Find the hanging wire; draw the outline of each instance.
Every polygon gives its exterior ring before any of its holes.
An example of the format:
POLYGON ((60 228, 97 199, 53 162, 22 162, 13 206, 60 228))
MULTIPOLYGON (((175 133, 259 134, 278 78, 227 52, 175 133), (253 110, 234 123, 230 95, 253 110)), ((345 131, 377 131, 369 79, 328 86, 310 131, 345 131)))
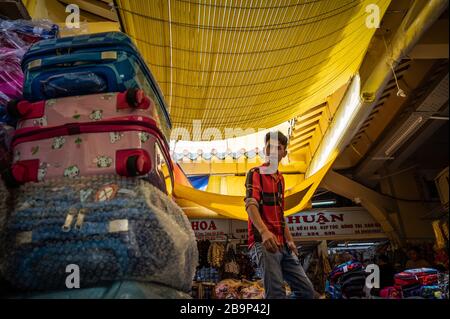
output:
POLYGON ((168 10, 169 22, 168 20, 169 26, 169 34, 170 54, 170 79, 169 108, 169 112, 171 107, 173 95, 172 93, 173 87, 173 53, 172 46, 173 48, 172 41, 172 33, 171 10, 170 1, 172 0, 167 0, 168 4, 168 10))
MULTIPOLYGON (((328 0, 312 0, 310 1, 304 2, 300 4, 296 3, 297 4, 289 4, 282 6, 241 6, 243 5, 237 6, 228 6, 228 8, 235 9, 246 9, 250 10, 255 9, 253 10, 264 9, 284 9, 294 7, 304 6, 316 3, 324 2, 325 1, 330 1, 328 0)), ((175 1, 182 2, 186 2, 191 4, 202 5, 207 5, 208 7, 208 4, 203 4, 203 3, 190 0, 177 0, 175 1)), ((227 7, 226 5, 213 5, 217 8, 222 8, 227 7)), ((271 3, 269 2, 265 1, 267 2, 265 3, 271 3)))
MULTIPOLYGON (((351 63, 343 68, 340 72, 335 72, 338 74, 333 78, 327 82, 316 90, 311 93, 306 93, 297 97, 296 99, 289 102, 281 105, 285 107, 290 106, 297 103, 301 101, 306 97, 308 97, 321 91, 325 87, 335 80, 336 78, 340 76, 342 72, 356 61, 351 61, 351 63)), ((268 104, 279 100, 279 98, 268 100, 260 103, 248 104, 241 106, 233 105, 227 108, 231 109, 248 108, 268 104)), ((266 114, 278 114, 270 109, 270 112, 264 113, 259 113, 258 116, 263 116, 266 114)), ((295 92, 282 96, 285 98, 289 97, 298 93, 296 90, 295 92)), ((299 91, 311 87, 308 85, 297 89, 299 91)), ((198 108, 188 107, 184 107, 192 110, 198 110, 198 108)), ((230 118, 234 118, 237 116, 230 115, 226 115, 230 118)), ((283 109, 278 111, 282 112, 286 110, 283 109)), ((362 55, 362 51, 358 56, 358 57, 362 55)))
MULTIPOLYGON (((330 59, 335 58, 335 54, 334 56, 330 56, 323 60, 321 60, 317 63, 305 69, 302 69, 298 72, 281 77, 270 79, 265 81, 249 83, 233 85, 205 85, 203 86, 193 85, 186 83, 175 82, 173 83, 181 86, 201 88, 214 87, 227 88, 242 87, 260 85, 287 79, 304 73, 309 70, 313 70, 330 59)), ((319 71, 300 81, 296 81, 297 84, 316 76, 325 70, 334 67, 339 60, 337 58, 334 63, 329 64, 324 68, 319 71)), ((335 53, 340 53, 346 49, 348 49, 344 51, 354 51, 351 46, 342 46, 342 48, 335 53)), ((271 67, 259 68, 258 71, 264 71, 272 68, 281 69, 281 67, 271 67)), ((239 71, 234 72, 232 71, 222 72, 220 73, 224 73, 238 73, 239 71)), ((207 73, 212 73, 214 72, 208 70, 207 73)), ((359 42, 355 40, 351 42, 353 43, 359 42)), ((219 70, 213 73, 219 73, 221 72, 219 70)), ((163 81, 161 83, 168 83, 163 81)), ((303 58, 299 60, 304 60, 303 58)))
MULTIPOLYGON (((173 48, 174 50, 187 52, 191 53, 216 54, 239 54, 248 55, 262 53, 267 53, 279 51, 287 50, 310 44, 327 38, 332 35, 339 33, 345 29, 354 22, 359 22, 361 23, 360 19, 366 15, 362 14, 350 20, 350 22, 341 27, 337 28, 333 28, 332 32, 325 34, 317 38, 304 42, 286 47, 270 49, 267 49, 263 51, 257 51, 235 52, 226 52, 204 51, 195 50, 180 48, 173 48)), ((138 38, 132 35, 128 35, 132 38, 137 41, 153 46, 163 48, 170 48, 166 45, 163 45, 150 42, 146 40, 138 38)), ((359 24, 358 27, 352 32, 347 35, 347 37, 353 34, 354 32, 361 31, 359 24)), ((332 48, 342 41, 344 39, 340 39, 340 41, 331 44, 328 48, 332 48)), ((260 31, 266 31, 265 29, 260 31)))
POLYGON ((390 59, 387 61, 393 74, 397 88, 398 88, 397 95, 398 96, 404 98, 407 96, 405 92, 400 87, 398 81, 393 65, 392 60, 393 62, 392 55, 389 50, 384 36, 383 34, 382 39, 383 37, 383 42, 385 46, 387 54, 390 55, 390 59))
MULTIPOLYGON (((248 63, 243 57, 237 44, 243 45, 248 43, 250 45, 255 49, 259 45, 258 51, 253 52, 258 52, 257 55, 260 55, 265 53, 270 54, 267 49, 268 44, 271 43, 278 44, 278 39, 276 38, 270 38, 271 42, 257 41, 256 43, 253 37, 251 42, 233 41, 232 43, 234 44, 229 52, 222 53, 221 46, 225 44, 219 43, 218 52, 215 52, 221 56, 210 60, 213 63, 204 63, 202 60, 202 66, 204 66, 201 71, 202 76, 206 74, 212 74, 212 79, 207 78, 195 86, 197 88, 208 88, 209 94, 205 91, 199 94, 208 94, 199 97, 201 98, 189 97, 183 95, 183 94, 179 94, 179 88, 172 93, 169 93, 170 97, 174 99, 173 107, 183 111, 187 116, 184 115, 180 118, 187 119, 194 114, 188 110, 194 110, 198 112, 197 115, 203 114, 204 118, 214 125, 217 119, 224 121, 224 114, 226 114, 226 119, 230 118, 232 119, 236 118, 240 120, 234 123, 246 123, 250 117, 256 118, 254 115, 256 110, 251 108, 254 106, 261 106, 269 103, 272 101, 278 101, 282 102, 285 101, 292 96, 292 100, 284 104, 276 105, 277 108, 281 108, 286 105, 293 105, 299 102, 306 102, 314 97, 302 95, 300 90, 309 88, 312 86, 308 86, 301 88, 292 94, 281 94, 283 91, 295 86, 289 85, 281 88, 275 84, 272 90, 266 91, 266 94, 272 94, 268 99, 264 100, 264 103, 255 103, 244 105, 240 104, 231 106, 226 102, 237 98, 244 99, 248 98, 258 102, 262 100, 258 98, 265 94, 257 94, 249 89, 255 85, 264 84, 262 75, 269 80, 264 83, 273 83, 277 81, 272 77, 268 77, 264 74, 256 74, 252 79, 257 79, 257 83, 245 83, 238 85, 244 79, 235 76, 238 72, 242 72, 243 70, 232 71, 228 73, 232 76, 224 80, 217 76, 218 73, 222 73, 223 69, 226 65, 227 69, 231 62, 234 68, 239 62, 239 65, 245 63, 245 65, 258 65, 260 59, 264 59, 257 56, 249 61, 248 63), (233 88, 238 86, 246 88, 240 96, 227 96, 227 90, 217 90, 217 88, 233 88), (201 103, 192 105, 186 104, 186 99, 202 101, 201 103), (227 109, 235 110, 242 109, 241 114, 225 113, 227 109), (208 82, 213 85, 203 86, 205 80, 210 81, 208 82), (206 70, 210 65, 214 65, 213 70, 206 70), (220 103, 211 103, 211 101, 220 101, 220 103), (224 81, 226 83, 230 83, 230 85, 223 85, 224 81), (221 55, 225 55, 229 53, 227 57, 221 55), (303 101, 303 97, 305 97, 305 101, 303 101), (181 101, 177 103, 179 98, 181 101), (249 92, 250 94, 244 93, 249 92)), ((221 27, 225 25, 223 22, 225 16, 231 12, 230 8, 232 8, 231 3, 227 2, 225 6, 227 9, 219 18, 210 20, 213 22, 207 22, 204 20, 200 21, 200 17, 203 12, 200 11, 200 7, 204 7, 202 11, 206 11, 206 5, 200 6, 199 5, 198 24, 195 25, 200 27, 196 30, 200 30, 202 25, 199 24, 206 24, 205 23, 219 26, 219 28, 210 28, 202 31, 202 36, 205 32, 206 40, 209 40, 209 36, 213 36, 213 32, 209 33, 208 31, 228 30, 228 29, 221 27)), ((346 68, 342 70, 343 62, 339 65, 336 65, 335 71, 328 74, 312 85, 313 90, 308 95, 314 95, 327 85, 339 79, 340 73, 345 72, 346 68), (320 85, 325 82, 324 86, 320 85), (314 89, 319 88, 319 91, 314 89)), ((294 23, 296 21, 285 21, 285 19, 287 12, 286 6, 279 5, 278 12, 270 12, 273 14, 270 20, 266 20, 260 19, 254 22, 259 23, 258 28, 261 25, 273 25, 273 21, 280 21, 281 25, 294 23)), ((268 112, 261 113, 260 110, 264 110, 262 107, 258 109, 258 115, 268 115, 267 117, 263 116, 263 117, 258 116, 255 120, 258 122, 270 117, 271 122, 276 121, 286 116, 277 116, 280 112, 285 112, 285 110, 278 112, 279 110, 272 111, 273 108, 267 109, 268 112)), ((280 77, 277 75, 282 72, 282 70, 271 65, 267 65, 267 67, 259 68, 262 72, 270 69, 275 69, 274 75, 278 81, 292 78, 292 83, 294 80, 294 76, 301 74, 296 70, 297 74, 284 74, 280 77)), ((171 84, 175 87, 183 86, 183 83, 179 83, 178 79, 182 80, 186 76, 174 73, 171 84)), ((210 1, 207 7, 214 8, 220 8, 216 1, 214 3, 210 1)), ((202 48, 201 48, 201 53, 209 55, 211 59, 212 50, 206 51, 202 48)), ((176 44, 172 42, 169 46, 175 51, 177 51, 176 44)), ((303 81, 302 79, 301 82, 309 81, 314 75, 306 77, 303 81)), ((172 4, 182 3, 186 3, 186 1, 177 1, 172 0, 172 4)), ((176 65, 172 65, 171 70, 179 70, 180 68, 176 65)), ((306 70, 313 70, 314 68, 309 66, 311 64, 303 63, 306 67, 310 67, 306 70)), ((179 63, 180 58, 173 58, 173 63, 179 63)), ((236 28, 234 23, 238 21, 233 19, 233 24, 225 24, 228 25, 232 25, 232 28, 236 28)), ((304 10, 305 6, 297 6, 298 2, 295 6, 296 10, 299 7, 304 10)), ((346 52, 346 48, 342 47, 339 52, 346 52)), ((230 34, 225 34, 225 42, 230 38, 226 36, 230 34)), ((182 50, 180 51, 190 53, 193 51, 187 50, 182 50)), ((188 68, 193 72, 199 71, 193 68, 188 68)), ((244 36, 248 38, 251 35, 247 32, 244 36)), ((358 57, 365 51, 360 52, 356 51, 355 53, 361 53, 356 56, 358 57)), ((184 94, 186 95, 191 91, 186 89, 184 94)), ((281 32, 276 34, 278 37, 282 36, 281 32)), ((185 83, 187 87, 192 87, 189 83, 185 83)), ((179 113, 175 113, 175 118, 179 117, 179 113)), ((331 65, 338 64, 333 61, 332 60, 331 65)), ((322 63, 331 60, 329 59, 325 59, 322 63)), ((195 5, 195 3, 190 2, 189 5, 195 5)), ((241 6, 234 6, 237 10, 241 6)), ((186 123, 193 124, 189 121, 186 121, 186 123)), ((145 12, 143 9, 138 12, 145 12)), ((335 44, 342 43, 342 38, 341 41, 335 44)), ((206 43, 206 41, 202 41, 202 44, 206 43)), ((278 4, 281 4, 282 1, 280 0, 278 4)), ((353 27, 352 29, 355 33, 356 32, 353 27)), ((300 61, 306 61, 306 58, 300 61)), ((320 67, 320 64, 314 64, 316 65, 320 67)), ((312 23, 309 27, 313 27, 312 23)), ((353 41, 348 45, 352 45, 353 41)), ((332 56, 332 58, 336 58, 336 56, 332 56)), ((152 51, 148 50, 149 54, 152 51)), ((312 9, 312 7, 308 7, 307 8, 312 9)), ((211 40, 209 44, 212 45, 211 40)), ((290 54, 293 53, 285 51, 290 54)), ((348 66, 354 65, 352 63, 348 66)), ((125 9, 122 14, 127 10, 125 9)), ((239 16, 238 14, 233 17, 239 16)), ((303 17, 305 15, 299 15, 303 17)), ((254 24, 248 24, 251 26, 254 24)), ((249 28, 255 28, 254 26, 249 28)), ((360 46, 364 48, 364 45, 360 46)), ((301 57, 304 57, 303 53, 301 57)), ((256 70, 250 70, 253 72, 256 70)), ((302 70, 303 74, 305 70, 302 70)))
MULTIPOLYGON (((210 25, 209 24, 200 26, 196 24, 177 22, 179 21, 172 21, 173 25, 190 28, 211 30, 220 31, 220 30, 237 32, 242 31, 260 31, 275 30, 286 29, 313 24, 338 16, 359 6, 364 0, 354 0, 344 5, 324 13, 309 18, 280 23, 276 23, 271 25, 262 25, 251 27, 237 27, 233 28, 227 27, 218 27, 210 25), (323 18, 322 17, 332 12, 338 11, 341 10, 341 11, 323 18), (312 19, 317 19, 309 22, 301 23, 306 20, 310 20, 312 19), (342 9, 350 4, 354 4, 348 8, 342 9)), ((162 23, 167 23, 168 21, 164 19, 150 16, 144 14, 129 10, 123 8, 118 6, 116 9, 125 12, 150 20, 162 23)), ((378 0, 378 2, 382 0, 378 0)))

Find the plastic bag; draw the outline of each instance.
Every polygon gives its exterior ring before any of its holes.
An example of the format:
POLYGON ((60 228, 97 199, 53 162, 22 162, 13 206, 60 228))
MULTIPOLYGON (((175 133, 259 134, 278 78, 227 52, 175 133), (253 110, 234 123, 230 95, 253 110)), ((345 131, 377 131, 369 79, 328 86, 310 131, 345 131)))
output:
POLYGON ((198 253, 194 233, 190 223, 180 208, 166 195, 148 183, 136 178, 128 178, 112 175, 108 176, 85 177, 71 180, 56 179, 39 183, 28 183, 20 187, 15 194, 15 206, 8 218, 6 229, 6 238, 3 242, 7 255, 4 261, 4 276, 13 288, 23 291, 45 291, 65 289, 66 267, 72 263, 79 267, 82 288, 92 287, 123 280, 134 280, 158 283, 186 292, 190 291, 198 259, 198 253))
POLYGON ((22 96, 22 88, 24 80, 21 65, 21 59, 32 44, 43 39, 47 39, 56 37, 58 33, 58 26, 47 20, 30 21, 24 20, 15 20, 13 21, 0 19, 0 123, 6 123, 15 126, 16 120, 8 115, 6 111, 6 106, 9 101, 15 99, 20 99, 22 96))
POLYGON ((15 32, 27 42, 29 43, 33 43, 42 39, 48 39, 57 37, 59 32, 59 26, 46 19, 29 21, 30 20, 6 20, 0 19, 0 29, 15 32))
POLYGON ((23 55, 23 49, 1 48, 0 49, 0 121, 4 123, 9 123, 11 119, 7 117, 6 108, 7 103, 11 100, 20 98, 22 94, 23 76, 20 64, 21 58, 23 55))
POLYGON ((133 281, 118 281, 110 285, 83 289, 68 289, 60 291, 55 291, 39 293, 23 294, 8 296, 5 297, 15 299, 192 299, 189 295, 181 291, 162 285, 155 283, 148 283, 133 281))
POLYGON ((45 81, 41 81, 41 90, 48 99, 63 97, 72 96, 74 91, 78 92, 79 95, 95 94, 105 92, 107 89, 107 85, 105 79, 92 72, 81 72, 79 73, 75 73, 61 74, 50 77, 45 81))
POLYGON ((0 174, 3 175, 3 174, 9 167, 11 163, 11 155, 9 151, 10 147, 10 144, 14 130, 14 128, 6 125, 0 124, 0 174))

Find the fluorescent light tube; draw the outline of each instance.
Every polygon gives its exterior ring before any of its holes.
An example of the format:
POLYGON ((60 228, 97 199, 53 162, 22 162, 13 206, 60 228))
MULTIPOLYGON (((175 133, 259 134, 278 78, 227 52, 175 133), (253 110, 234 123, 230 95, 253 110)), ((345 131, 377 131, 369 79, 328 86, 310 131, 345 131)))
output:
POLYGON ((385 154, 387 156, 389 156, 397 147, 402 142, 415 130, 418 125, 418 124, 422 122, 423 118, 422 116, 419 116, 401 135, 399 138, 394 141, 388 149, 386 149, 385 154))
POLYGON ((336 204, 336 201, 335 200, 331 200, 329 201, 318 201, 312 202, 312 206, 314 207, 315 206, 319 206, 332 205, 336 204))

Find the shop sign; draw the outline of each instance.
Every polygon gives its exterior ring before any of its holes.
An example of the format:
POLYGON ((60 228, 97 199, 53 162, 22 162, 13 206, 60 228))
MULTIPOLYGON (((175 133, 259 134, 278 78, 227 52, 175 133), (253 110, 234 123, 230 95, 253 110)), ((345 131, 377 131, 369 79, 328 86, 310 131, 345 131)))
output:
POLYGON ((224 239, 226 235, 230 234, 230 220, 226 219, 190 219, 191 225, 198 240, 217 240, 224 239))
POLYGON ((347 208, 345 209, 324 209, 313 211, 308 211, 286 217, 286 221, 293 236, 293 237, 304 238, 344 236, 349 237, 363 237, 369 234, 383 234, 381 225, 375 221, 367 210, 359 208, 347 208))
MULTIPOLYGON (((379 234, 381 238, 384 237, 381 225, 375 221, 368 211, 362 208, 357 207, 355 208, 344 208, 324 209, 307 211, 286 217, 286 221, 294 238, 299 239, 313 239, 317 237, 328 237, 331 239, 344 236, 347 238, 361 238, 367 235, 379 234)), ((239 220, 219 219, 191 219, 192 227, 198 239, 208 239, 212 240, 219 239, 224 239, 225 234, 231 235, 236 239, 248 240, 247 222, 239 220)))

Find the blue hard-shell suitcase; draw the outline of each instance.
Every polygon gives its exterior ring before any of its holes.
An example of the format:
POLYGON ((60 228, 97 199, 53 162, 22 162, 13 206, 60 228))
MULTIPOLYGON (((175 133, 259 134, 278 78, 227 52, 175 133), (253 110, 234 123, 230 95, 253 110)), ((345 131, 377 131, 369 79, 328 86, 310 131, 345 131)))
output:
POLYGON ((22 66, 25 75, 23 97, 31 102, 61 97, 110 92, 122 92, 129 88, 142 88, 155 102, 158 114, 165 125, 161 127, 166 136, 171 127, 170 117, 161 91, 155 79, 141 56, 129 37, 125 34, 120 32, 109 32, 94 34, 45 40, 34 44, 23 57, 22 66))

